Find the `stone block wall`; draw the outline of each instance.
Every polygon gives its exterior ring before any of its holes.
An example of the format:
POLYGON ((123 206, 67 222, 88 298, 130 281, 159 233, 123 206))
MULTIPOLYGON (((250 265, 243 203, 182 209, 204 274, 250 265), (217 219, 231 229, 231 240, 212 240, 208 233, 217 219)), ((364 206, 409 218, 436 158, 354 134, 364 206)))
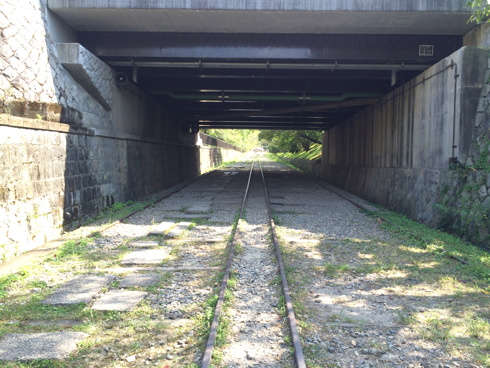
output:
MULTIPOLYGON (((53 134, 49 132, 4 126, 0 126, 0 183, 0 262, 55 237, 59 236, 63 221, 64 184, 66 140, 61 134, 53 134)), ((1 116, 2 121, 10 118, 6 116, 1 116)))
POLYGON ((74 129, 70 125, 17 117, 4 114, 0 116, 0 210, 0 261, 4 260, 59 236, 63 231, 72 229, 114 203, 143 199, 199 174, 199 149, 194 145, 187 145, 161 141, 138 139, 129 139, 125 137, 96 135, 92 130, 74 129))
MULTIPOLYGON (((68 122, 74 124, 91 124, 110 121, 110 113, 83 88, 79 85, 63 66, 58 57, 58 51, 52 37, 47 31, 47 10, 44 0, 3 0, 0 7, 0 112, 23 116, 68 122)), ((106 79, 112 77, 99 74, 99 78, 106 79)))
POLYGON ((3 0, 0 4, 0 183, 0 261, 27 250, 59 236, 64 230, 72 229, 113 203, 143 199, 200 174, 199 149, 195 144, 196 136, 182 130, 177 121, 167 110, 132 84, 119 88, 115 83, 113 70, 73 40, 73 33, 46 9, 45 0, 3 0))

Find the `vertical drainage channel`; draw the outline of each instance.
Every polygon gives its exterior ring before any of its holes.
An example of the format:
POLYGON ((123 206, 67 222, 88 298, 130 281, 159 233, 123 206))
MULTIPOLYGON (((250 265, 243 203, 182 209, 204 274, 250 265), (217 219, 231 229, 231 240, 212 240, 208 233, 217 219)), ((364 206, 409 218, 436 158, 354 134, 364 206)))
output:
POLYGON ((450 162, 458 162, 458 158, 455 155, 455 151, 457 147, 456 142, 456 116, 457 108, 456 104, 457 100, 457 87, 459 75, 458 72, 458 65, 452 61, 451 65, 454 65, 454 86, 453 107, 453 133, 452 152, 452 156, 450 160, 450 162))

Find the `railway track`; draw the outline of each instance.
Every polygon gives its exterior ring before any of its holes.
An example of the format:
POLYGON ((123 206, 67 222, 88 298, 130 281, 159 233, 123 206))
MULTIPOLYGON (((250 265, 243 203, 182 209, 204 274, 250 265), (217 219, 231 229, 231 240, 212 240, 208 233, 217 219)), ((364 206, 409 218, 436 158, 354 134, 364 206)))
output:
MULTIPOLYGON (((306 368, 305 362, 288 285, 275 230, 264 174, 260 160, 255 157, 250 161, 224 170, 224 179, 217 184, 212 174, 186 187, 187 193, 173 193, 164 206, 170 218, 178 216, 173 211, 191 206, 193 193, 197 193, 195 203, 199 204, 201 199, 207 195, 218 203, 220 194, 228 198, 233 191, 233 203, 240 191, 244 191, 236 224, 228 241, 229 249, 222 280, 206 345, 198 366, 205 368, 213 366, 213 354, 216 350, 217 337, 225 322, 228 332, 226 348, 219 347, 220 364, 229 368, 253 365, 272 368, 295 367, 306 368), (224 309, 226 296, 233 293, 233 302, 224 309), (230 290, 230 275, 238 285, 230 290), (247 165, 251 165, 246 178, 243 172, 247 165)), ((176 260, 165 267, 159 267, 159 271, 177 274, 191 270, 205 274, 213 271, 213 267, 206 266, 205 255, 207 243, 219 243, 217 238, 209 242, 209 232, 200 233, 200 229, 194 229, 175 243, 184 242, 195 244, 193 250, 203 247, 199 254, 203 259, 197 260, 196 255, 181 249, 176 260)), ((166 319, 180 319, 186 315, 178 311, 187 307, 180 305, 173 307, 174 299, 171 294, 175 292, 175 288, 166 288, 164 293, 170 302, 163 313, 166 319)), ((138 211, 117 222, 103 228, 101 232, 109 236, 118 234, 118 226, 123 226, 139 215, 138 211)), ((227 211, 217 222, 232 222, 231 217, 236 215, 236 211, 227 211)), ((187 289, 188 298, 197 291, 184 282, 177 289, 187 289)), ((190 221, 198 219, 200 214, 195 213, 187 215, 190 221)), ((151 211, 151 206, 146 206, 142 211, 151 211)), ((138 271, 149 271, 145 266, 138 271)), ((225 207, 231 202, 223 201, 225 207)), ((187 276, 187 281, 196 279, 187 276)), ((208 292, 204 294, 212 297, 208 292)), ((219 236, 223 238, 223 232, 219 236)))
POLYGON ((242 367, 241 362, 252 360, 261 366, 274 367, 282 367, 289 358, 289 347, 285 346, 285 341, 290 341, 294 351, 294 361, 298 368, 306 367, 283 263, 272 216, 266 185, 264 172, 260 160, 255 159, 251 166, 236 230, 232 236, 229 254, 213 319, 201 366, 207 368, 211 366, 218 328, 225 317, 233 320, 231 342, 225 350, 223 360, 226 367, 242 367), (228 311, 224 312, 223 307, 231 273, 236 275, 238 287, 235 293, 233 304, 228 311), (289 326, 284 326, 284 319, 281 314, 282 307, 289 326), (280 290, 271 286, 280 279, 280 290), (266 340, 262 331, 268 330, 266 340), (275 253, 275 261, 271 256, 275 253), (240 248, 239 255, 236 249, 240 248), (274 338, 270 339, 271 334, 274 338))
MULTIPOLYGON (((220 354, 220 363, 229 368, 249 366, 248 362, 262 367, 279 368, 287 366, 306 367, 288 285, 275 230, 264 174, 260 160, 256 157, 250 161, 224 170, 225 182, 217 185, 212 175, 200 178, 196 183, 198 188, 208 185, 218 186, 216 191, 211 190, 211 197, 216 199, 220 193, 235 192, 244 191, 238 216, 229 241, 229 251, 206 345, 199 365, 203 368, 214 366, 213 359, 217 337, 224 319, 228 319, 229 340, 226 348, 220 354), (232 305, 224 310, 225 299, 230 291, 229 283, 231 274, 236 279, 237 287, 230 292, 234 295, 232 305), (241 172, 250 164, 246 180, 241 172), (228 189, 220 190, 222 184, 228 189)), ((206 272, 213 269, 196 262, 195 255, 186 254, 185 250, 181 250, 180 258, 173 265, 159 268, 162 272, 180 273, 191 270, 206 272)), ((141 212, 151 210, 151 204, 142 209, 134 212, 122 219, 109 225, 98 231, 106 236, 118 236, 118 225, 123 227, 141 212)), ((174 288, 164 289, 167 297, 171 302, 165 310, 165 318, 180 319, 186 315, 179 312, 180 305, 172 308, 174 288)), ((190 231, 187 237, 183 237, 182 242, 191 242, 196 245, 209 243, 208 233, 201 234, 197 231, 190 231)), ((176 210, 176 206, 186 207, 189 193, 181 194, 173 192, 167 201, 185 204, 170 204, 168 211, 176 210)), ((201 189, 192 189, 193 181, 185 189, 201 193, 199 197, 206 196, 201 189)), ((180 287, 186 289, 189 296, 196 291, 183 282, 180 287)), ((198 218, 199 214, 188 214, 189 221, 198 218)), ((149 271, 146 267, 134 268, 132 270, 149 271)), ((229 211, 225 216, 232 216, 235 212, 229 211)), ((113 271, 124 273, 127 269, 113 271)), ((168 214, 171 218, 178 215, 168 214)), ((213 239, 211 243, 220 241, 213 239)))

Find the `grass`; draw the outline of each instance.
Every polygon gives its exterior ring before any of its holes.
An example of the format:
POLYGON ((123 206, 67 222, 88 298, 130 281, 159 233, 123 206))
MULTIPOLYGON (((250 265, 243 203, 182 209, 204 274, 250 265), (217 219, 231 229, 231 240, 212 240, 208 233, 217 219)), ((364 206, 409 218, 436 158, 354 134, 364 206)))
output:
POLYGON ((129 201, 127 202, 117 202, 110 206, 105 208, 101 213, 94 218, 89 219, 83 223, 88 224, 96 222, 99 223, 110 223, 122 219, 135 212, 139 211, 148 206, 155 203, 155 200, 146 200, 148 201, 138 202, 129 201))
MULTIPOLYGON (((90 305, 83 303, 71 306, 53 306, 42 303, 43 299, 50 294, 60 285, 77 274, 100 273, 103 268, 117 266, 121 256, 127 249, 125 241, 118 245, 106 247, 104 242, 98 243, 99 233, 90 237, 69 240, 53 254, 17 272, 0 278, 0 336, 8 333, 74 331, 85 332, 90 336, 80 344, 78 353, 63 361, 47 360, 39 360, 28 362, 2 362, 2 367, 11 368, 56 367, 86 367, 89 361, 92 367, 105 367, 117 363, 119 367, 130 367, 136 364, 145 365, 142 357, 149 357, 153 366, 160 363, 172 368, 189 367, 194 366, 195 348, 199 349, 199 336, 195 332, 203 306, 194 301, 181 310, 185 318, 191 318, 181 327, 168 327, 169 321, 164 319, 167 308, 166 304, 153 303, 152 300, 159 300, 162 289, 171 286, 174 282, 174 274, 162 271, 160 281, 155 285, 144 289, 150 294, 131 312, 98 311, 90 309, 90 305), (127 362, 124 358, 130 355, 137 355, 137 363, 127 362), (176 346, 178 340, 187 340, 186 346, 176 346), (171 360, 165 358, 170 351, 176 357, 171 360), (68 328, 65 320, 75 321, 68 328)), ((209 278, 209 271, 200 277, 199 272, 194 272, 182 289, 207 289, 213 280, 209 278)), ((119 284, 115 281, 107 286, 105 291, 119 284)), ((184 239, 175 239, 173 243, 182 243, 184 239)))
POLYGON ((281 158, 298 158, 310 160, 314 160, 320 158, 321 158, 322 152, 322 145, 316 143, 311 146, 310 150, 304 152, 294 153, 277 153, 276 155, 281 158))
POLYGON ((446 343, 453 337, 452 330, 455 325, 450 319, 441 318, 439 314, 434 312, 430 312, 426 319, 424 320, 422 324, 418 326, 419 332, 422 337, 423 338, 429 341, 444 343, 446 343))
POLYGON ((346 273, 350 271, 352 267, 346 264, 335 264, 328 262, 324 265, 324 270, 325 274, 331 277, 337 277, 340 275, 338 274, 346 273))
MULTIPOLYGON (((312 254, 321 253, 323 262, 319 273, 328 287, 342 287, 360 278, 364 296, 375 290, 374 301, 380 293, 393 307, 394 322, 410 327, 421 340, 437 346, 455 357, 471 357, 472 362, 483 367, 490 367, 490 253, 450 235, 414 222, 394 213, 383 214, 390 222, 378 221, 379 215, 372 215, 376 222, 390 235, 381 239, 372 238, 360 239, 324 239, 318 243, 298 240, 290 242, 284 240, 294 238, 301 229, 289 229, 284 226, 278 226, 278 231, 294 302, 301 301, 301 312, 297 314, 303 337, 329 333, 328 325, 318 326, 314 321, 321 318, 332 323, 347 323, 361 327, 369 321, 353 318, 348 314, 333 312, 327 317, 323 317, 307 290, 308 280, 318 280, 319 262, 313 263, 312 254)), ((329 362, 314 348, 306 348, 305 353, 310 366, 328 366, 329 362)))
POLYGON ((383 217, 390 221, 383 224, 384 228, 393 233, 401 236, 413 246, 423 249, 438 261, 445 262, 449 260, 459 266, 457 270, 476 282, 487 286, 490 282, 490 253, 458 238, 444 232, 432 229, 411 220, 401 215, 391 212, 383 213, 383 217))
POLYGON ((490 323, 489 321, 477 316, 472 315, 468 318, 467 327, 467 332, 470 337, 476 339, 482 339, 486 337, 486 336, 490 336, 490 323))

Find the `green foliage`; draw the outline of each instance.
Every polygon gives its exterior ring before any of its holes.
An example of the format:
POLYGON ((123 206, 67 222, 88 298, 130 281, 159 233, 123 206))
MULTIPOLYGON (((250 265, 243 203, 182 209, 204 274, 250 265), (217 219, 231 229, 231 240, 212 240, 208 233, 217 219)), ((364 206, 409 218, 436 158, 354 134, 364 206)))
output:
MULTIPOLYGON (((123 218, 128 215, 134 212, 139 211, 143 209, 148 205, 153 202, 151 200, 144 202, 138 202, 128 201, 123 203, 118 201, 111 206, 105 208, 95 219, 105 219, 110 222, 123 218)), ((87 223, 89 223, 93 220, 91 220, 87 223)))
POLYGON ((469 21, 479 24, 483 22, 489 22, 490 10, 490 6, 486 0, 467 0, 466 5, 473 11, 470 17, 469 21))
POLYGON ((331 277, 338 277, 341 275, 340 274, 349 272, 351 269, 350 265, 344 264, 336 264, 328 262, 324 265, 324 268, 325 274, 331 277))
MULTIPOLYGON (((119 211, 125 207, 125 204, 120 202, 116 202, 110 207, 108 208, 114 212, 115 212, 119 211)), ((129 206, 133 204, 131 201, 126 204, 129 206)))
POLYGON ((476 158, 475 163, 475 168, 479 171, 481 171, 490 172, 490 140, 485 138, 483 138, 481 143, 479 144, 478 145, 477 149, 478 149, 480 153, 478 157, 476 158))
POLYGON ((9 86, 8 88, 2 91, 0 91, 0 113, 11 114, 12 107, 12 103, 14 99, 13 87, 9 86))
POLYGON ((0 277, 0 298, 2 298, 6 296, 7 295, 9 286, 14 282, 18 280, 18 279, 22 276, 17 273, 13 274, 9 274, 5 276, 0 277))
POLYGON ((242 150, 247 151, 259 146, 259 138, 258 140, 259 132, 256 130, 248 130, 244 129, 240 130, 218 129, 208 129, 203 132, 213 137, 224 141, 233 145, 242 150))
POLYGON ((315 143, 317 144, 322 141, 322 137, 323 133, 319 131, 289 131, 267 130, 259 132, 259 139, 266 142, 265 144, 268 148, 270 152, 275 153, 281 152, 288 153, 294 153, 308 151, 315 143))
POLYGON ((288 159, 289 158, 296 158, 310 160, 315 160, 321 158, 322 152, 322 145, 316 143, 312 145, 308 151, 299 152, 295 153, 281 153, 277 154, 279 157, 288 159))
POLYGON ((384 226, 388 229, 405 237, 435 256, 448 260, 448 259, 457 261, 461 266, 460 272, 476 284, 481 284, 487 287, 490 280, 490 253, 451 235, 441 231, 432 229, 424 225, 411 220, 402 215, 392 212, 384 212, 382 217, 388 221, 384 226))
POLYGON ((441 189, 435 208, 438 212, 438 226, 444 230, 465 238, 484 247, 490 248, 490 228, 489 224, 490 214, 490 206, 486 194, 486 189, 485 185, 490 169, 490 140, 484 135, 479 136, 473 153, 468 160, 468 165, 459 164, 452 166, 450 173, 450 184, 441 189))
POLYGON ((471 337, 475 338, 476 339, 482 339, 486 336, 490 336, 490 322, 487 321, 477 316, 472 316, 467 325, 467 331, 471 337))
POLYGON ((67 241, 63 246, 58 249, 57 258, 60 259, 67 258, 71 256, 85 256, 88 251, 89 246, 93 243, 93 239, 83 238, 76 241, 72 240, 67 241))

